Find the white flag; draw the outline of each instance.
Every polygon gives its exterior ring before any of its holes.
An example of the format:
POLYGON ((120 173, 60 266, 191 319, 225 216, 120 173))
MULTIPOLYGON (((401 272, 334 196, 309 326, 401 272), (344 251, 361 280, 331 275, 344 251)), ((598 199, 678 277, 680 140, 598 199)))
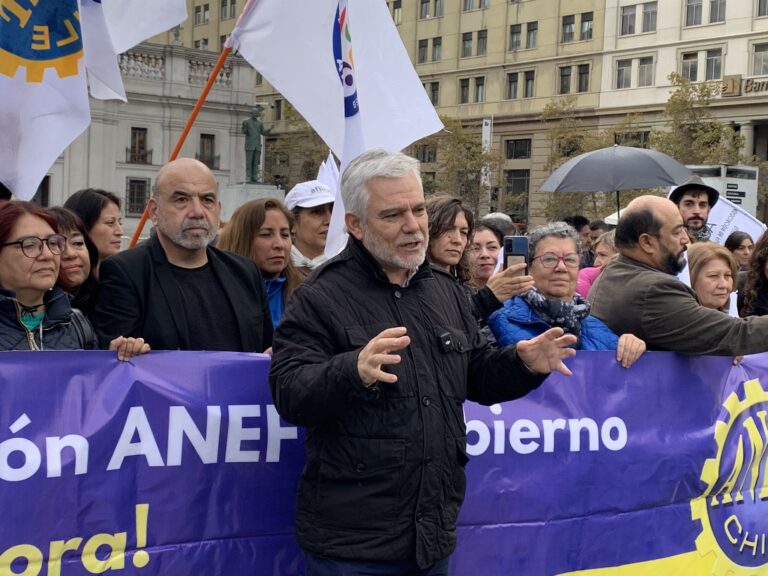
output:
POLYGON ((102 0, 56 0, 44 2, 0 2, 0 135, 0 181, 8 187, 16 198, 27 200, 32 198, 44 176, 62 151, 89 126, 88 82, 95 97, 126 99, 115 54, 177 24, 186 17, 186 0, 102 0))
POLYGON ((408 57, 384 0, 257 0, 232 34, 231 45, 288 100, 341 160, 342 168, 357 155, 369 149, 378 147, 397 152, 415 141, 441 129, 442 125, 408 57), (356 118, 359 124, 347 121, 356 118))
MULTIPOLYGON (((257 70, 289 101, 340 159, 342 168, 363 152, 376 147, 398 152, 413 142, 438 131, 443 127, 409 59, 384 0, 250 0, 229 42, 257 70)), ((329 257, 342 250, 347 239, 343 229, 344 207, 338 187, 325 252, 329 257)))

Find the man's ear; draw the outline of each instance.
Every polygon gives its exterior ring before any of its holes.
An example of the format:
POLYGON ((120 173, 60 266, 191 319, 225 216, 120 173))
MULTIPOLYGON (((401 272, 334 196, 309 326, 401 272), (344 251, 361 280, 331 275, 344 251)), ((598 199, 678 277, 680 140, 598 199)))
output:
POLYGON ((644 233, 640 235, 638 241, 638 245, 643 252, 647 254, 654 254, 657 250, 654 240, 656 240, 654 236, 644 233))
POLYGON ((356 215, 350 212, 345 212, 345 224, 350 234, 356 238, 357 240, 362 241, 364 236, 361 224, 360 218, 356 215))
POLYGON ((156 220, 157 210, 157 203, 154 195, 151 195, 147 205, 149 217, 154 226, 158 225, 157 224, 156 220))

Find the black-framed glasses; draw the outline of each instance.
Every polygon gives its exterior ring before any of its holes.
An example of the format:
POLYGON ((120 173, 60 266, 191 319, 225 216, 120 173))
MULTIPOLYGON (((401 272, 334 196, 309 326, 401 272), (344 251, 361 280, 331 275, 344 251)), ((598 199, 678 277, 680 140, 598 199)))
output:
POLYGON ((16 241, 7 243, 0 245, 0 248, 13 245, 20 245, 23 254, 27 257, 33 259, 39 257, 42 253, 44 243, 53 255, 60 255, 64 251, 67 242, 67 238, 60 234, 52 234, 45 238, 41 238, 34 236, 23 237, 16 241))
POLYGON ((549 252, 535 257, 531 260, 539 260, 542 266, 546 268, 555 268, 559 263, 562 260, 566 267, 571 268, 578 268, 580 264, 580 258, 578 254, 574 253, 570 253, 562 256, 549 252))

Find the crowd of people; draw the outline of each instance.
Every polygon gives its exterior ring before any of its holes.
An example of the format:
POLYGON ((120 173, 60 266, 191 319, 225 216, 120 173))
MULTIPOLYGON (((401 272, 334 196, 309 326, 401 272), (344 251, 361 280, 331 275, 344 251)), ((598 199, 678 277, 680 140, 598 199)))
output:
POLYGON ((736 231, 722 247, 709 241, 708 213, 720 196, 696 177, 674 191, 670 199, 643 195, 627 205, 616 228, 575 215, 530 230, 527 262, 503 267, 499 262, 505 237, 519 233, 507 215, 491 214, 478 219, 459 198, 441 195, 425 198, 416 159, 375 149, 350 163, 340 178, 349 241, 342 253, 328 260, 324 251, 335 193, 319 181, 300 182, 284 198, 256 199, 239 206, 229 222, 222 226, 216 178, 202 162, 187 158, 171 161, 157 173, 148 207, 153 226, 151 237, 132 250, 123 250, 120 199, 110 192, 90 188, 76 193, 61 207, 45 209, 29 202, 0 201, 0 350, 113 349, 121 361, 154 350, 217 350, 272 353, 270 384, 278 412, 288 421, 306 427, 306 465, 300 481, 296 533, 306 556, 308 574, 366 573, 383 567, 382 574, 445 574, 456 537, 456 518, 463 498, 466 433, 461 406, 468 399, 487 404, 518 398, 538 386, 552 370, 570 375, 564 360, 582 350, 616 350, 616 361, 628 369, 647 349, 738 357, 768 349, 768 253, 768 234, 756 240, 736 231), (688 253, 690 287, 678 279, 688 253), (729 314, 731 295, 737 289, 739 315, 729 314))

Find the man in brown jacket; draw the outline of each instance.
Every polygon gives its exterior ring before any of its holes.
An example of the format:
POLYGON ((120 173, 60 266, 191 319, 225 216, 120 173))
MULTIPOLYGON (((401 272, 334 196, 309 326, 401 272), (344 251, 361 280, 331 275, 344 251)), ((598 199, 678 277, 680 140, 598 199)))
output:
POLYGON ((681 215, 674 203, 664 198, 652 196, 641 196, 631 202, 623 213, 616 229, 615 243, 620 255, 605 267, 590 291, 591 314, 604 322, 617 334, 630 333, 646 341, 649 350, 664 350, 693 355, 744 355, 768 350, 768 317, 735 318, 700 305, 693 290, 678 280, 676 276, 685 266, 685 252, 689 241, 681 215))

